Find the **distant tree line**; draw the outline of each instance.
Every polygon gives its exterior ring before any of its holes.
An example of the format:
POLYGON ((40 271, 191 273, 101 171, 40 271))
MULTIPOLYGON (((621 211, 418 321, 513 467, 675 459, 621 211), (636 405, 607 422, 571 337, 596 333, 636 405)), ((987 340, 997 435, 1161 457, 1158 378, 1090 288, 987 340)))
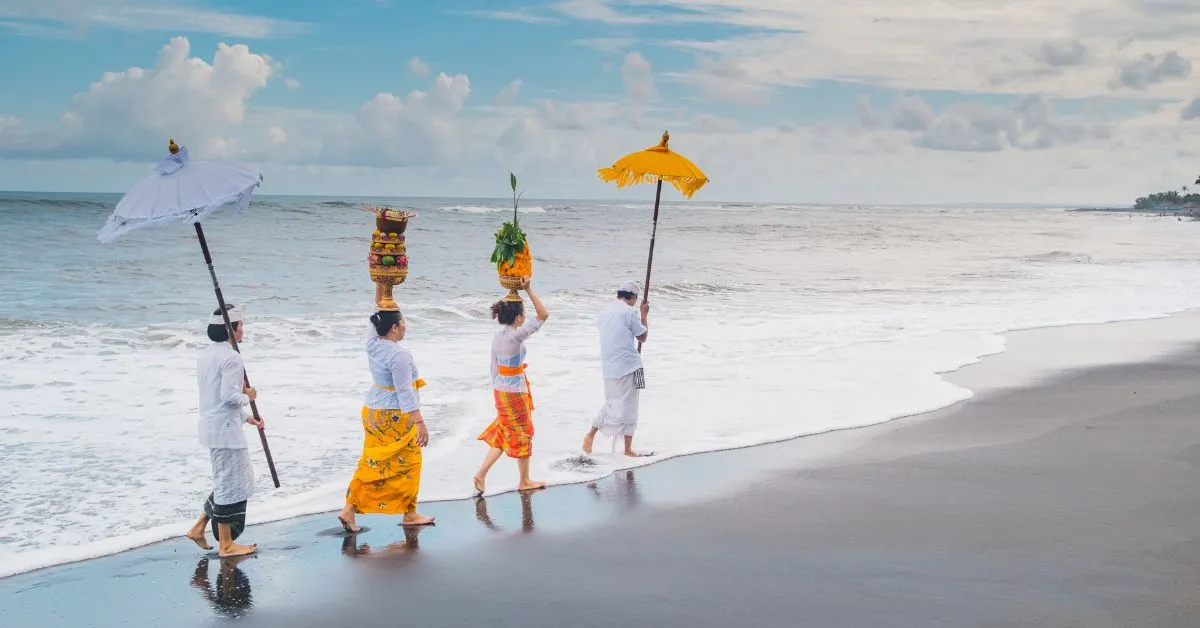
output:
MULTIPOLYGON (((1151 194, 1147 196, 1138 197, 1135 201, 1134 208, 1143 210, 1147 209, 1176 207, 1181 208, 1189 204, 1195 207, 1200 205, 1200 193, 1188 193, 1189 187, 1184 184, 1179 191, 1173 190, 1151 194)), ((1200 185, 1200 177, 1194 184, 1200 185)))

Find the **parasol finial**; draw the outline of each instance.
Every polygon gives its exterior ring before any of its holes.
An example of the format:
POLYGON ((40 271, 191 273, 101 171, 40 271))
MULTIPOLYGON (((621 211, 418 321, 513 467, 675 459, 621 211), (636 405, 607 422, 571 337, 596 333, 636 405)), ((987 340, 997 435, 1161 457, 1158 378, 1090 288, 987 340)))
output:
POLYGON ((664 130, 659 146, 662 148, 668 148, 669 138, 669 131, 664 130))
POLYGON ((172 137, 169 140, 169 146, 168 148, 170 153, 174 155, 179 152, 180 148, 175 142, 172 137))

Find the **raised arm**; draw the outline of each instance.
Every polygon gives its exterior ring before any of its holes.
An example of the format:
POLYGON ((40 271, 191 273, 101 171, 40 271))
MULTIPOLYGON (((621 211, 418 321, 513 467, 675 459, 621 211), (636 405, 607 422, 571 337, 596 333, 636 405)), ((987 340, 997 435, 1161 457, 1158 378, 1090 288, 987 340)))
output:
POLYGON ((542 302, 533 291, 530 282, 527 278, 524 283, 523 288, 529 297, 535 309, 536 318, 540 321, 544 321, 548 319, 549 313, 542 302))

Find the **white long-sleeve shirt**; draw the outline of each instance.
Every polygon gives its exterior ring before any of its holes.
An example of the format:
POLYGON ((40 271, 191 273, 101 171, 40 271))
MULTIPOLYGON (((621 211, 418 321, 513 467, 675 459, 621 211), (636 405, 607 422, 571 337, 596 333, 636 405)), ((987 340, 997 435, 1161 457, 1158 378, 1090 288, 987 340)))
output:
POLYGON ((504 326, 495 333, 491 349, 491 363, 490 374, 493 380, 493 390, 519 393, 528 391, 525 375, 500 375, 498 367, 502 365, 515 368, 523 364, 526 354, 524 342, 541 328, 543 321, 536 318, 527 318, 519 328, 504 326))
POLYGON ((638 310, 624 302, 618 300, 611 303, 599 313, 596 324, 599 334, 601 350, 603 378, 608 379, 619 379, 644 366, 636 344, 637 337, 647 332, 647 328, 642 324, 638 310))
POLYGON ((249 397, 244 393, 244 363, 241 355, 235 351, 228 342, 214 342, 201 352, 197 361, 197 379, 199 391, 199 417, 198 432, 201 445, 208 448, 244 449, 248 447, 243 427, 248 416, 245 409, 250 403, 249 397))
POLYGON ((382 338, 371 331, 367 341, 367 353, 373 384, 366 394, 364 405, 372 409, 397 409, 407 414, 420 409, 419 393, 413 384, 419 377, 419 373, 410 351, 400 343, 382 338))

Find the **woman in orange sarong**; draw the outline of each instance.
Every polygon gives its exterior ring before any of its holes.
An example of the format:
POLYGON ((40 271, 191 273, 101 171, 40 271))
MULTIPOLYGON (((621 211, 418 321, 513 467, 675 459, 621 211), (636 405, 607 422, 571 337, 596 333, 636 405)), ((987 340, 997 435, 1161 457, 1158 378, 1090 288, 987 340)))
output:
POLYGON ((362 410, 364 437, 363 451, 356 470, 347 490, 345 505, 337 518, 347 532, 360 532, 355 520, 356 513, 403 514, 403 526, 433 524, 434 520, 416 511, 422 461, 422 447, 427 445, 429 436, 420 408, 419 389, 426 384, 419 377, 411 352, 401 344, 406 332, 406 323, 399 311, 382 310, 373 315, 371 321, 375 328, 367 343, 368 360, 373 380, 362 410))
POLYGON ((474 478, 474 487, 477 495, 483 495, 487 474, 502 454, 517 460, 520 477, 518 489, 522 491, 544 488, 545 483, 531 480, 529 476, 529 459, 531 455, 534 430, 532 415, 534 406, 526 370, 524 341, 538 331, 549 314, 526 280, 522 287, 535 308, 536 318, 527 319, 524 314, 523 302, 502 300, 492 305, 492 317, 504 326, 494 335, 491 351, 491 371, 497 416, 478 438, 490 446, 481 468, 474 478))

